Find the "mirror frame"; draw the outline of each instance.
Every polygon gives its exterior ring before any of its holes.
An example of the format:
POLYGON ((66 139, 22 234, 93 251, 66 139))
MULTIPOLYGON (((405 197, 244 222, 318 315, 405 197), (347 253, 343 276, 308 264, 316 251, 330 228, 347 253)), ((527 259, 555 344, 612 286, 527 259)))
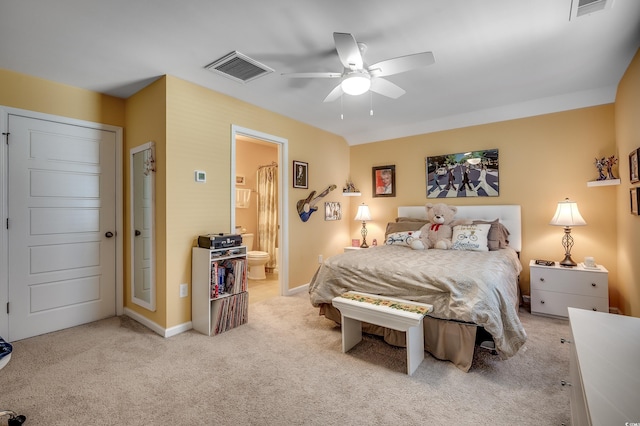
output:
POLYGON ((156 197, 155 190, 156 185, 155 178, 155 144, 152 140, 148 142, 130 149, 130 194, 129 198, 130 202, 130 257, 131 279, 130 283, 131 297, 132 302, 151 311, 156 311, 156 258, 155 253, 156 249, 155 210, 156 197), (151 235, 152 243, 150 249, 151 264, 150 267, 150 301, 148 302, 135 296, 135 224, 134 177, 134 154, 141 152, 147 150, 151 150, 151 206, 152 210, 151 219, 151 235))

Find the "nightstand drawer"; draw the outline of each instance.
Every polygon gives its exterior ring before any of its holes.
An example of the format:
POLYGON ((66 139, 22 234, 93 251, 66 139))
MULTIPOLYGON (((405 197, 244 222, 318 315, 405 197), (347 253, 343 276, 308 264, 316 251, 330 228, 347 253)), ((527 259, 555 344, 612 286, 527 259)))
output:
POLYGON ((605 273, 596 273, 588 271, 572 270, 564 270, 556 268, 531 268, 530 277, 531 288, 536 290, 565 293, 595 297, 608 297, 608 275, 605 273))
POLYGON ((560 293, 540 290, 531 293, 531 312, 541 314, 568 317, 567 307, 572 307, 609 313, 608 297, 593 297, 580 295, 560 293))

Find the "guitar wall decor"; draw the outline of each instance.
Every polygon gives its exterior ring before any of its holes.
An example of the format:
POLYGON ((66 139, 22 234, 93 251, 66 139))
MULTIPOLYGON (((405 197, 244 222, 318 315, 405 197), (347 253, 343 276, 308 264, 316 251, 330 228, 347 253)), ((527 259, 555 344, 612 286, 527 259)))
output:
POLYGON ((317 196, 315 197, 316 191, 312 191, 306 199, 302 199, 297 202, 297 211, 302 221, 304 222, 308 221, 312 213, 318 210, 318 207, 315 205, 319 199, 327 195, 332 190, 336 189, 336 185, 330 185, 322 192, 317 196))

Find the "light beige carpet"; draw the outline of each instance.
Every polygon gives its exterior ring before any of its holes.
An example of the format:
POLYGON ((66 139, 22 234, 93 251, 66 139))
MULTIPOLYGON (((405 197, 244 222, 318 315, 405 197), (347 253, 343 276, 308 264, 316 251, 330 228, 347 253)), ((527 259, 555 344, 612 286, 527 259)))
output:
POLYGON ((449 363, 436 360, 428 355, 411 378, 405 374, 405 349, 392 347, 377 338, 368 336, 348 354, 341 354, 340 329, 311 306, 305 293, 291 297, 278 297, 251 305, 248 324, 214 337, 208 337, 192 331, 167 339, 162 338, 127 317, 114 318, 13 343, 12 361, 0 372, 0 409, 11 409, 27 416, 27 425, 422 425, 557 425, 570 422, 569 390, 561 387, 560 380, 568 377, 569 348, 559 340, 569 334, 568 322, 522 313, 522 320, 529 336, 528 342, 514 358, 504 361, 478 349, 471 372, 465 374, 449 363))

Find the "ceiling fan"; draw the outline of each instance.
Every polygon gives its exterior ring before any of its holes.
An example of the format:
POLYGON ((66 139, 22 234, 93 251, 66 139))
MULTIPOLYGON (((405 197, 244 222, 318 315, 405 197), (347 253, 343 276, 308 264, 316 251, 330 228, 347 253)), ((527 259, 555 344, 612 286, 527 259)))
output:
POLYGON ((340 98, 343 94, 358 95, 371 91, 387 97, 395 99, 407 92, 403 89, 383 77, 401 73, 433 64, 435 60, 432 52, 423 52, 394 58, 381 61, 369 66, 364 61, 363 57, 367 49, 366 44, 356 42, 355 37, 349 33, 333 32, 336 50, 344 69, 341 73, 333 72, 320 72, 286 73, 282 75, 294 78, 340 78, 341 82, 329 93, 323 102, 330 102, 340 98))

